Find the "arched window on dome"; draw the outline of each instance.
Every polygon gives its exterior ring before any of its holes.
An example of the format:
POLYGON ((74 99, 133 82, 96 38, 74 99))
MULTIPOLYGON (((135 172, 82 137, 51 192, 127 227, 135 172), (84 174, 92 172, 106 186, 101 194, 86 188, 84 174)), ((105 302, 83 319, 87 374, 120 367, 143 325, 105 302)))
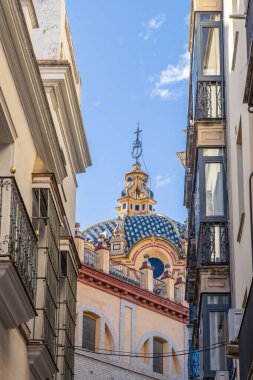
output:
POLYGON ((158 278, 163 275, 164 269, 165 267, 163 262, 159 258, 153 257, 149 257, 148 261, 150 262, 151 266, 153 269, 153 276, 155 279, 158 278))

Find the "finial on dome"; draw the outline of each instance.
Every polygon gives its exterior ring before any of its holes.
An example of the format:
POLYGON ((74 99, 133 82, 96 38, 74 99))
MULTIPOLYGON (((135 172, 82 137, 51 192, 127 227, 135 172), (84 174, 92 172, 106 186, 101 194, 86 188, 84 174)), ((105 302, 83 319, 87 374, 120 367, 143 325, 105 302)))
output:
POLYGON ((142 142, 140 136, 140 135, 142 131, 139 126, 139 122, 138 120, 137 130, 133 133, 136 134, 136 138, 134 142, 133 143, 132 156, 135 160, 137 165, 138 161, 138 160, 142 154, 143 150, 142 146, 142 142))

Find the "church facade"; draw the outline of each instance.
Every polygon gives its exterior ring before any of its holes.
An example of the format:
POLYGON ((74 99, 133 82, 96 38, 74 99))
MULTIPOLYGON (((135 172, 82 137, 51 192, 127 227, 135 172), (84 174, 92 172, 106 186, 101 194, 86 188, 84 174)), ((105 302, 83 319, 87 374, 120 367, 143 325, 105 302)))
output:
POLYGON ((148 175, 142 170, 137 158, 132 170, 125 175, 125 186, 118 201, 117 210, 119 214, 117 218, 97 224, 81 232, 80 225, 76 226, 76 242, 82 266, 79 275, 77 290, 77 314, 76 337, 75 372, 76 379, 183 379, 187 379, 187 356, 188 336, 187 332, 188 314, 188 304, 184 301, 185 285, 185 226, 163 215, 155 212, 154 207, 156 203, 153 192, 148 188, 148 175))

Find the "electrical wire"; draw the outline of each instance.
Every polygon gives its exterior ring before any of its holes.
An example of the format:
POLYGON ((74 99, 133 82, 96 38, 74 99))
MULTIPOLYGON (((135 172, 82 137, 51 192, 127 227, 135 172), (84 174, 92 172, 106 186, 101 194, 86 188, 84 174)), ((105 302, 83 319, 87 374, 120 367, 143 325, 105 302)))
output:
MULTIPOLYGON (((82 351, 94 353, 98 355, 109 356, 130 357, 135 358, 152 358, 150 359, 159 358, 167 358, 177 356, 185 356, 194 353, 199 352, 197 353, 208 351, 222 347, 226 345, 226 341, 221 343, 217 343, 209 346, 206 346, 206 348, 193 350, 189 351, 179 351, 172 353, 168 353, 161 355, 160 354, 154 355, 147 355, 139 353, 129 354, 125 354, 113 352, 105 352, 91 351, 80 346, 75 346, 74 348, 82 351)), ((123 352, 125 351, 120 351, 123 352)))
MULTIPOLYGON (((115 350, 103 349, 96 347, 95 346, 95 350, 104 351, 112 352, 115 353, 132 354, 132 351, 126 351, 118 350, 120 351, 115 350)), ((218 345, 219 344, 223 344, 226 342, 224 341, 225 342, 220 342, 214 343, 210 345, 207 345, 199 347, 199 349, 203 349, 218 345)), ((185 350, 180 350, 176 351, 176 353, 179 353, 187 351, 185 350)), ((140 353, 138 353, 138 355, 143 355, 140 353)), ((74 346, 77 347, 83 347, 81 346, 74 346)), ((134 354, 136 354, 135 352, 134 354)))

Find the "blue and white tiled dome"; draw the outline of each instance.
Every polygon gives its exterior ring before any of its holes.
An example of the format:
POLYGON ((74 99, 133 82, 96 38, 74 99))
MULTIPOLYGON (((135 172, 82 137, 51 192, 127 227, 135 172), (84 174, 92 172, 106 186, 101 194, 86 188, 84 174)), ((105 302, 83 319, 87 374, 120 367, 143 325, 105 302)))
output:
MULTIPOLYGON (((185 226, 182 224, 171 219, 163 214, 156 213, 151 215, 146 215, 124 216, 124 236, 127 243, 128 251, 136 243, 141 240, 148 237, 160 237, 172 243, 178 251, 181 256, 182 252, 182 242, 185 238, 184 237, 185 226)), ((106 235, 106 239, 110 240, 113 235, 113 232, 116 226, 116 218, 108 221, 102 222, 90 227, 83 231, 82 236, 87 240, 95 244, 98 242, 99 236, 102 232, 106 235)))

